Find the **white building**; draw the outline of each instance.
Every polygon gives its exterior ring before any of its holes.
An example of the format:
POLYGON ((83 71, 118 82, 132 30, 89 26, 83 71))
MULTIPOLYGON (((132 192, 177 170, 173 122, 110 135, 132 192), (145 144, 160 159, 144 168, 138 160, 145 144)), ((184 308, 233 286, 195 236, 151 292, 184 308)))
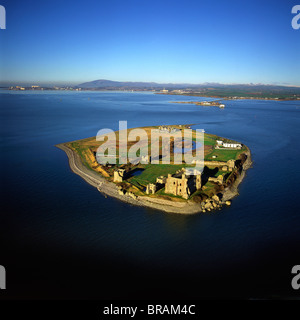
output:
POLYGON ((221 147, 226 148, 231 148, 240 149, 242 148, 242 144, 238 143, 224 143, 224 142, 220 140, 216 140, 217 146, 217 148, 221 147))
POLYGON ((226 148, 239 148, 239 150, 242 146, 241 144, 235 143, 223 143, 223 147, 226 148))
POLYGON ((222 146, 223 145, 223 141, 219 140, 216 140, 217 145, 222 146))

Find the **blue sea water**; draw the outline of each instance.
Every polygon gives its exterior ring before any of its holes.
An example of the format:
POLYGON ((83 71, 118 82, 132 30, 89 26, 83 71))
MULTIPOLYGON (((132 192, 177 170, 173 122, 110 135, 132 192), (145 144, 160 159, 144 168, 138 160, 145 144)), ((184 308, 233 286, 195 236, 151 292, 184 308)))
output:
POLYGON ((0 129, 1 166, 0 263, 11 271, 9 297, 117 297, 194 297, 233 296, 237 297, 294 296, 298 293, 291 288, 291 268, 300 261, 299 164, 299 123, 300 101, 278 101, 248 100, 226 101, 225 109, 184 104, 174 104, 169 101, 189 101, 210 100, 205 98, 172 96, 138 92, 72 92, 68 91, 20 92, 1 90, 0 129), (182 215, 170 214, 147 208, 132 206, 112 198, 105 197, 70 170, 65 153, 53 146, 60 143, 93 136, 102 128, 118 129, 118 120, 128 120, 128 127, 168 124, 195 124, 197 128, 247 144, 252 153, 253 165, 239 188, 240 195, 234 199, 231 206, 211 214, 182 215))

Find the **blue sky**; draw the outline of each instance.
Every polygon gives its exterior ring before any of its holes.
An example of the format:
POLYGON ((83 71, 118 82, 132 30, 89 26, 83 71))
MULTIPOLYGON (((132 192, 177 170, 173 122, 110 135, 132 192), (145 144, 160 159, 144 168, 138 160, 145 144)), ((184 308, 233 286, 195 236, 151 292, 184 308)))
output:
POLYGON ((124 81, 146 81, 184 83, 218 82, 223 83, 257 83, 295 85, 300 85, 300 31, 291 28, 291 8, 300 1, 279 0, 275 1, 264 0, 240 1, 216 1, 189 0, 181 1, 112 0, 58 1, 10 0, 0 2, 6 8, 7 30, 0 30, 0 82, 59 83, 78 83, 99 79, 106 79, 124 81))

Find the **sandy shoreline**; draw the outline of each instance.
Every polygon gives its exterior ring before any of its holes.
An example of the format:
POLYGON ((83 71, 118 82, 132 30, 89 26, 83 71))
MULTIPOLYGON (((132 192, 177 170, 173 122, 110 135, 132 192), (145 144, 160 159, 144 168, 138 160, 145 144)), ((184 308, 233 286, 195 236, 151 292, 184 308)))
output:
MULTIPOLYGON (((182 202, 175 202, 168 200, 155 198, 151 198, 146 196, 138 196, 136 200, 128 196, 119 194, 117 186, 112 182, 107 181, 106 179, 99 174, 88 169, 82 162, 79 156, 75 151, 68 147, 66 143, 56 145, 56 147, 64 151, 68 157, 71 170, 85 180, 86 182, 95 187, 102 193, 133 205, 143 206, 171 213, 188 214, 192 214, 201 212, 201 204, 190 201, 182 202)), ((238 195, 238 186, 242 181, 245 175, 245 171, 251 166, 251 160, 250 151, 247 151, 247 158, 243 166, 244 169, 233 185, 223 191, 223 202, 229 200, 238 195)))

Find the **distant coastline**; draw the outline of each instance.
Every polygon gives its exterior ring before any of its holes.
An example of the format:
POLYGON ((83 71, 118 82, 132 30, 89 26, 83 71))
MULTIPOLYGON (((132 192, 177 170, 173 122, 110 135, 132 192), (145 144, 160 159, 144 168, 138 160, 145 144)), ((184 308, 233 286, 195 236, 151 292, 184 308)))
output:
MULTIPOLYGON (((213 95, 208 95, 192 93, 171 93, 173 92, 168 93, 160 92, 155 93, 157 94, 170 95, 185 96, 209 98, 213 98, 221 100, 262 100, 281 101, 300 101, 300 97, 293 98, 291 97, 286 98, 274 97, 263 97, 249 96, 243 97, 245 96, 237 96, 231 97, 233 96, 213 95)), ((188 102, 182 102, 185 103, 190 103, 188 102)))
POLYGON ((4 89, 18 91, 47 91, 51 90, 74 91, 109 91, 152 92, 156 94, 173 95, 214 98, 225 100, 245 100, 243 99, 282 101, 300 100, 300 87, 294 86, 265 85, 259 84, 239 84, 231 85, 215 83, 195 84, 178 84, 166 83, 166 84, 151 82, 125 82, 106 80, 102 79, 83 83, 76 85, 53 85, 49 86, 45 85, 29 84, 24 85, 20 84, 11 86, 1 87, 4 89))

